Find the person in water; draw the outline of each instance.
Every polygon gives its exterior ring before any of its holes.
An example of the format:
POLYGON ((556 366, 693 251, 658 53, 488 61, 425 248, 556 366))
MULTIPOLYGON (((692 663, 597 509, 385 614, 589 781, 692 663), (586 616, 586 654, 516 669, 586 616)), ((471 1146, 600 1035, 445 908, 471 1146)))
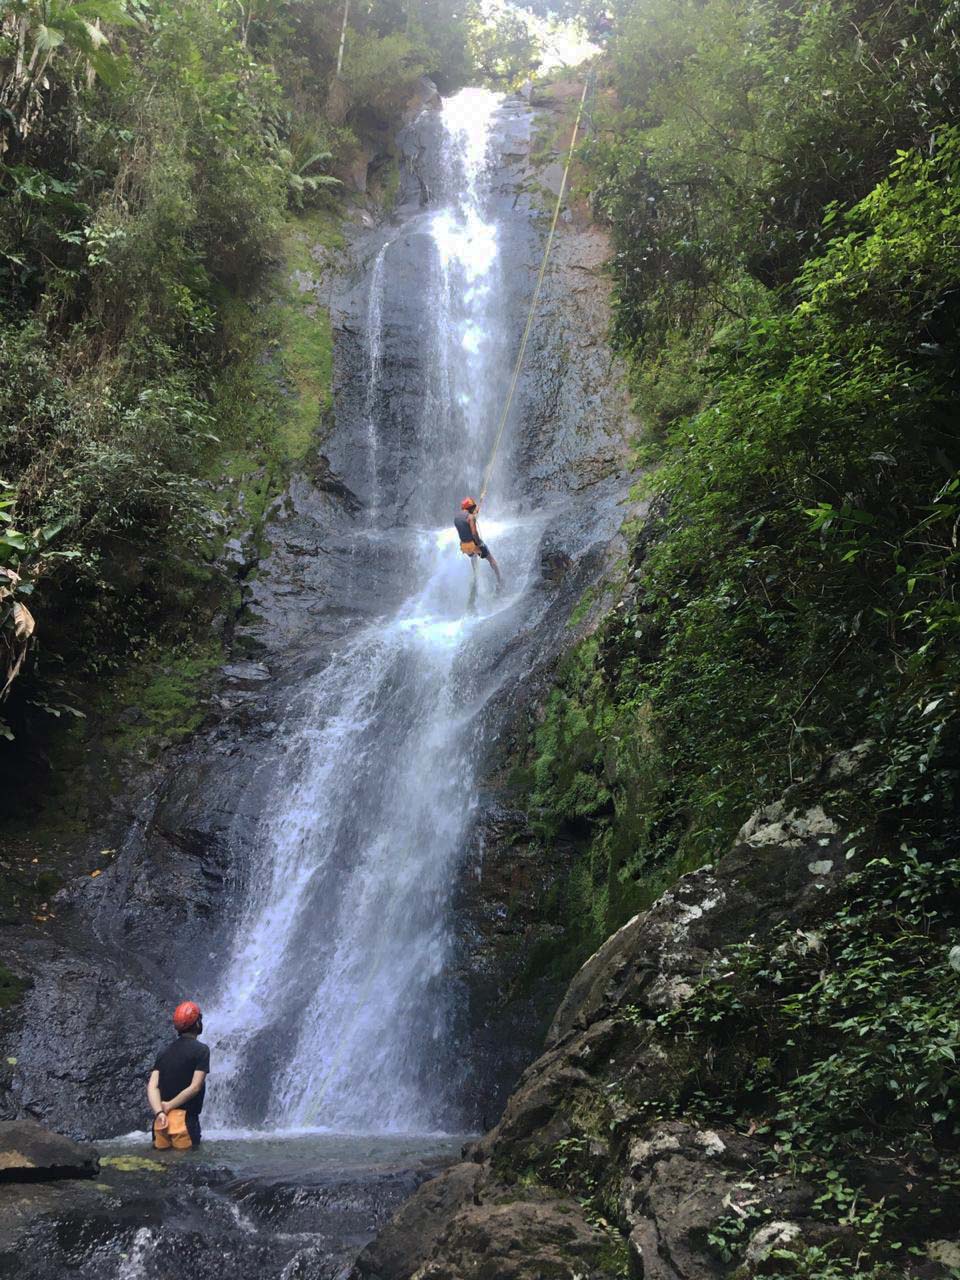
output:
POLYGON ((159 1148, 189 1149, 201 1142, 200 1116, 205 1096, 205 1080, 209 1071, 210 1055, 209 1047, 198 1040, 203 1028, 201 1009, 195 1002, 185 1001, 178 1005, 173 1014, 173 1023, 179 1037, 158 1054, 147 1083, 147 1096, 154 1115, 153 1130, 154 1145, 159 1148))
POLYGON ((501 574, 496 560, 480 536, 477 525, 477 515, 479 511, 479 505, 471 496, 462 499, 460 512, 456 515, 454 523, 460 538, 460 551, 470 557, 472 566, 475 571, 477 558, 487 560, 495 574, 499 590, 503 585, 501 574))

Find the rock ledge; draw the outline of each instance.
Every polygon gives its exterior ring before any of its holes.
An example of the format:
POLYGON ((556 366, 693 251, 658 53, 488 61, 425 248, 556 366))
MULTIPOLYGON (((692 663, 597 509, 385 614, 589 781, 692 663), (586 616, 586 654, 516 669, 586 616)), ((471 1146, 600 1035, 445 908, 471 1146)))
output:
POLYGON ((98 1154, 94 1148, 48 1130, 34 1121, 18 1121, 0 1122, 0 1182, 42 1182, 62 1179, 93 1178, 98 1175, 100 1166, 98 1154))

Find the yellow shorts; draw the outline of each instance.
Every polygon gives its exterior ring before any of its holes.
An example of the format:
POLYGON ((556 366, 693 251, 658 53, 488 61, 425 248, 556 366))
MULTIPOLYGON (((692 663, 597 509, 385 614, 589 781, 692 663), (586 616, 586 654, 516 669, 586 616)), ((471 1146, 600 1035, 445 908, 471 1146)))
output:
POLYGON ((472 541, 465 542, 461 541, 460 546, 461 552, 469 556, 479 556, 484 559, 489 558, 489 551, 485 544, 472 541))
POLYGON ((153 1144, 156 1149, 166 1149, 173 1148, 179 1150, 191 1149, 193 1145, 187 1126, 185 1110, 177 1108, 169 1112, 167 1117, 168 1123, 165 1129, 157 1129, 154 1125, 153 1136, 153 1144))

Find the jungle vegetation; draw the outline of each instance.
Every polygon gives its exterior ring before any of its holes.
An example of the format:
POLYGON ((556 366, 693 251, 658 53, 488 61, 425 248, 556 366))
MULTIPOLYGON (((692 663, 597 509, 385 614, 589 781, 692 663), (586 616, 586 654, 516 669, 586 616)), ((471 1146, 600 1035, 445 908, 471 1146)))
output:
POLYGON ((327 210, 334 227, 341 182, 366 140, 394 130, 420 76, 429 75, 447 92, 481 76, 509 82, 532 63, 534 44, 522 17, 484 18, 474 0, 377 0, 352 6, 340 78, 336 76, 343 6, 336 0, 9 0, 0 9, 0 597, 0 688, 7 693, 0 733, 9 737, 41 719, 81 714, 75 684, 190 637, 223 608, 225 585, 215 566, 223 540, 275 491, 292 448, 280 386, 290 369, 259 377, 258 325, 251 312, 292 213, 327 210), (237 458, 262 481, 238 511, 237 458))
MULTIPOLYGON (((767 1135, 771 1159, 819 1180, 822 1217, 850 1231, 860 1255, 781 1256, 781 1275, 905 1275, 924 1253, 916 1235, 931 1204, 957 1204, 960 1101, 955 1063, 960 1029, 960 906, 957 837, 960 467, 960 96, 960 5, 842 0, 648 0, 615 6, 596 76, 584 187, 614 239, 615 342, 624 356, 642 428, 635 446, 648 513, 634 528, 631 557, 615 607, 566 659, 517 772, 542 841, 574 843, 580 852, 550 905, 562 942, 535 962, 569 970, 683 872, 721 858, 750 814, 784 795, 800 806, 831 757, 860 762, 834 799, 852 872, 843 902, 824 910, 807 942, 785 924, 763 945, 749 940, 660 1027, 683 1069, 651 1111, 767 1135), (937 1188, 924 1207, 869 1183, 867 1164, 898 1171, 902 1189, 921 1165, 937 1188)), ((748 1230, 732 1219, 710 1239, 721 1262, 739 1266, 748 1230)))
POLYGON ((594 942, 622 921, 638 901, 637 889, 660 869, 697 865, 721 852, 751 810, 808 773, 825 754, 869 740, 877 742, 876 807, 920 828, 950 812, 957 668, 956 523, 960 513, 957 430, 958 121, 959 6, 765 0, 648 0, 620 7, 596 76, 584 187, 614 240, 615 341, 626 358, 640 422, 638 496, 651 502, 651 517, 639 524, 621 607, 567 661, 531 757, 533 801, 546 835, 567 824, 590 837, 593 861, 582 917, 594 942))

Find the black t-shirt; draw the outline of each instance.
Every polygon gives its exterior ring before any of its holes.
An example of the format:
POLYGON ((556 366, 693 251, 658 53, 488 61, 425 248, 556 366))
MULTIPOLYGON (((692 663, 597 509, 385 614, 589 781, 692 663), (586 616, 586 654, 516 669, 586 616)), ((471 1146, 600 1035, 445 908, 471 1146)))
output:
MULTIPOLYGON (((191 1084, 195 1070, 209 1072, 210 1054, 209 1047, 190 1035, 183 1035, 158 1054, 153 1069, 159 1071, 159 1088, 162 1101, 169 1101, 191 1084)), ((184 1104, 184 1109, 188 1114, 199 1115, 203 1106, 205 1091, 205 1082, 197 1095, 184 1104)))
POLYGON ((474 540, 474 535, 468 518, 466 514, 457 514, 454 519, 454 523, 461 541, 462 542, 469 542, 474 540))

